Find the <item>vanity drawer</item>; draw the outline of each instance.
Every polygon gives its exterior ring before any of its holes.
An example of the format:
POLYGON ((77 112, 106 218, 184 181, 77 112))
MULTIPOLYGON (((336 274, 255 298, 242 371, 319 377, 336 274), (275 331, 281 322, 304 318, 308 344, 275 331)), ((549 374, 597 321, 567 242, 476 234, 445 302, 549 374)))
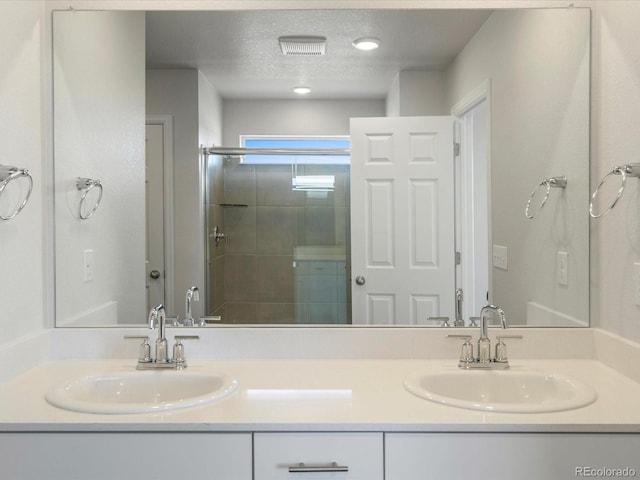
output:
POLYGON ((565 479, 590 477, 609 478, 635 477, 640 470, 638 455, 640 448, 640 437, 636 434, 501 433, 390 433, 385 436, 385 480, 451 480, 466 479, 515 480, 565 479), (599 468, 613 472, 619 471, 619 475, 595 475, 599 468))
MULTIPOLYGON (((66 433, 0 433, 0 478, 8 480, 25 480, 29 479, 64 480, 84 479, 97 480, 130 480, 134 479, 173 480, 183 479, 194 480, 251 480, 251 433, 185 433, 163 432, 142 433, 136 432, 119 433, 113 432, 70 432, 66 433)), ((143 429, 145 420, 141 420, 143 429)))
POLYGON ((254 480, 298 480, 308 478, 312 480, 383 480, 383 438, 382 433, 255 433, 254 438, 254 480), (290 467, 294 467, 297 471, 290 471, 290 467), (300 468, 302 462, 305 467, 300 468))

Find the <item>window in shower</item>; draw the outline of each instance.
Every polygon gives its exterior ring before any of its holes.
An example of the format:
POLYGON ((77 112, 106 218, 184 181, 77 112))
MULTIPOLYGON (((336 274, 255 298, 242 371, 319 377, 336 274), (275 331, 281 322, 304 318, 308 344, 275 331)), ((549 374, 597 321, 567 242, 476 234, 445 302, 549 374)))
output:
MULTIPOLYGON (((351 147, 349 137, 341 136, 323 136, 311 137, 289 136, 241 136, 240 140, 241 146, 246 148, 269 149, 323 150, 327 151, 334 150, 347 150, 351 147)), ((320 164, 349 165, 350 161, 349 155, 297 155, 293 156, 287 155, 245 155, 243 162, 249 164, 281 164, 290 165, 294 162, 298 164, 320 164)))
MULTIPOLYGON (((217 311, 226 323, 291 324, 351 324, 350 261, 350 206, 349 155, 247 155, 239 161, 222 161, 224 200, 217 207, 218 222, 223 222, 227 244, 210 249, 217 258, 209 260, 210 269, 215 267, 213 289, 224 297, 215 300, 217 311)), ((349 137, 245 137, 241 139, 242 146, 248 148, 289 149, 349 149, 349 137)))

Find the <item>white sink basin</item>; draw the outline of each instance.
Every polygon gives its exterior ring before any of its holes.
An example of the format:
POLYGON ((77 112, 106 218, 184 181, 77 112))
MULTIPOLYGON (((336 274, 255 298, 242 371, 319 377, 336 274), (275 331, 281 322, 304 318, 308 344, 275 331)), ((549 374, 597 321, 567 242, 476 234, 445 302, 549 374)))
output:
POLYGON ((80 376, 55 387, 46 394, 47 401, 57 407, 78 412, 108 414, 148 413, 190 407, 211 402, 226 396, 233 392, 237 386, 237 382, 223 373, 189 373, 182 371, 136 371, 123 373, 80 376))
POLYGON ((536 413, 569 410, 585 406, 595 401, 597 394, 591 387, 573 378, 557 374, 551 374, 527 370, 505 370, 501 371, 485 370, 457 370, 444 372, 417 372, 410 375, 404 381, 405 388, 410 392, 425 399, 451 406, 477 410, 514 413, 536 413))

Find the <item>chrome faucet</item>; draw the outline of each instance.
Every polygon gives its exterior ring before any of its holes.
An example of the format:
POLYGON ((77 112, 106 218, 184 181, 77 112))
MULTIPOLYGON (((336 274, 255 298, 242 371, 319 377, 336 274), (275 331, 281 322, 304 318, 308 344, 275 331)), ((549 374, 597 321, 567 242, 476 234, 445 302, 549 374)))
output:
POLYGON ((504 311, 499 307, 492 305, 487 305, 481 309, 480 319, 480 336, 477 343, 478 347, 478 352, 477 357, 473 357, 473 345, 470 343, 471 335, 447 335, 447 337, 454 338, 463 338, 465 341, 462 347, 462 352, 459 363, 459 368, 470 369, 505 369, 509 368, 506 352, 506 345, 502 342, 502 338, 523 338, 520 336, 508 336, 504 335, 499 337, 500 341, 496 346, 496 355, 493 359, 491 356, 491 343, 488 337, 488 320, 489 314, 492 310, 497 313, 500 319, 500 324, 503 329, 507 329, 507 323, 504 311))
POLYGON ((158 334, 155 344, 155 364, 164 364, 169 363, 167 341, 165 336, 166 318, 165 307, 161 304, 151 309, 149 316, 149 328, 152 330, 157 328, 158 334))
POLYGON ((489 311, 494 311, 499 315, 502 329, 506 329, 507 327, 506 319, 504 311, 499 307, 492 305, 487 305, 481 309, 480 320, 480 336, 478 340, 478 353, 477 362, 485 364, 491 362, 491 344, 488 336, 487 319, 489 311))
POLYGON ((199 290, 197 286, 193 286, 188 289, 186 293, 185 304, 185 318, 183 324, 186 327, 191 327, 195 326, 194 319, 192 313, 192 301, 199 301, 199 290))
POLYGON ((139 354, 137 368, 138 370, 161 369, 174 369, 181 370, 186 368, 186 361, 184 355, 184 347, 181 342, 182 340, 199 339, 198 335, 176 335, 173 350, 173 360, 169 356, 167 340, 165 336, 166 322, 166 317, 164 305, 160 304, 151 309, 149 315, 149 327, 151 330, 158 329, 158 334, 155 344, 155 358, 151 358, 149 340, 149 336, 129 335, 125 335, 125 338, 134 339, 140 339, 144 342, 139 346, 139 354))

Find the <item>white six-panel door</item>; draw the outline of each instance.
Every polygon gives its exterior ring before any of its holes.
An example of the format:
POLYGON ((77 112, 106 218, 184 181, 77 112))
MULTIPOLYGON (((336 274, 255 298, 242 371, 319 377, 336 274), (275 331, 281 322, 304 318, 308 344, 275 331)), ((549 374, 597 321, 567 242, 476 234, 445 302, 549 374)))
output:
POLYGON ((356 118, 351 120, 351 167, 352 303, 354 324, 389 325, 413 325, 434 324, 426 319, 431 316, 454 316, 454 297, 455 287, 453 117, 385 117, 381 118, 356 118))

